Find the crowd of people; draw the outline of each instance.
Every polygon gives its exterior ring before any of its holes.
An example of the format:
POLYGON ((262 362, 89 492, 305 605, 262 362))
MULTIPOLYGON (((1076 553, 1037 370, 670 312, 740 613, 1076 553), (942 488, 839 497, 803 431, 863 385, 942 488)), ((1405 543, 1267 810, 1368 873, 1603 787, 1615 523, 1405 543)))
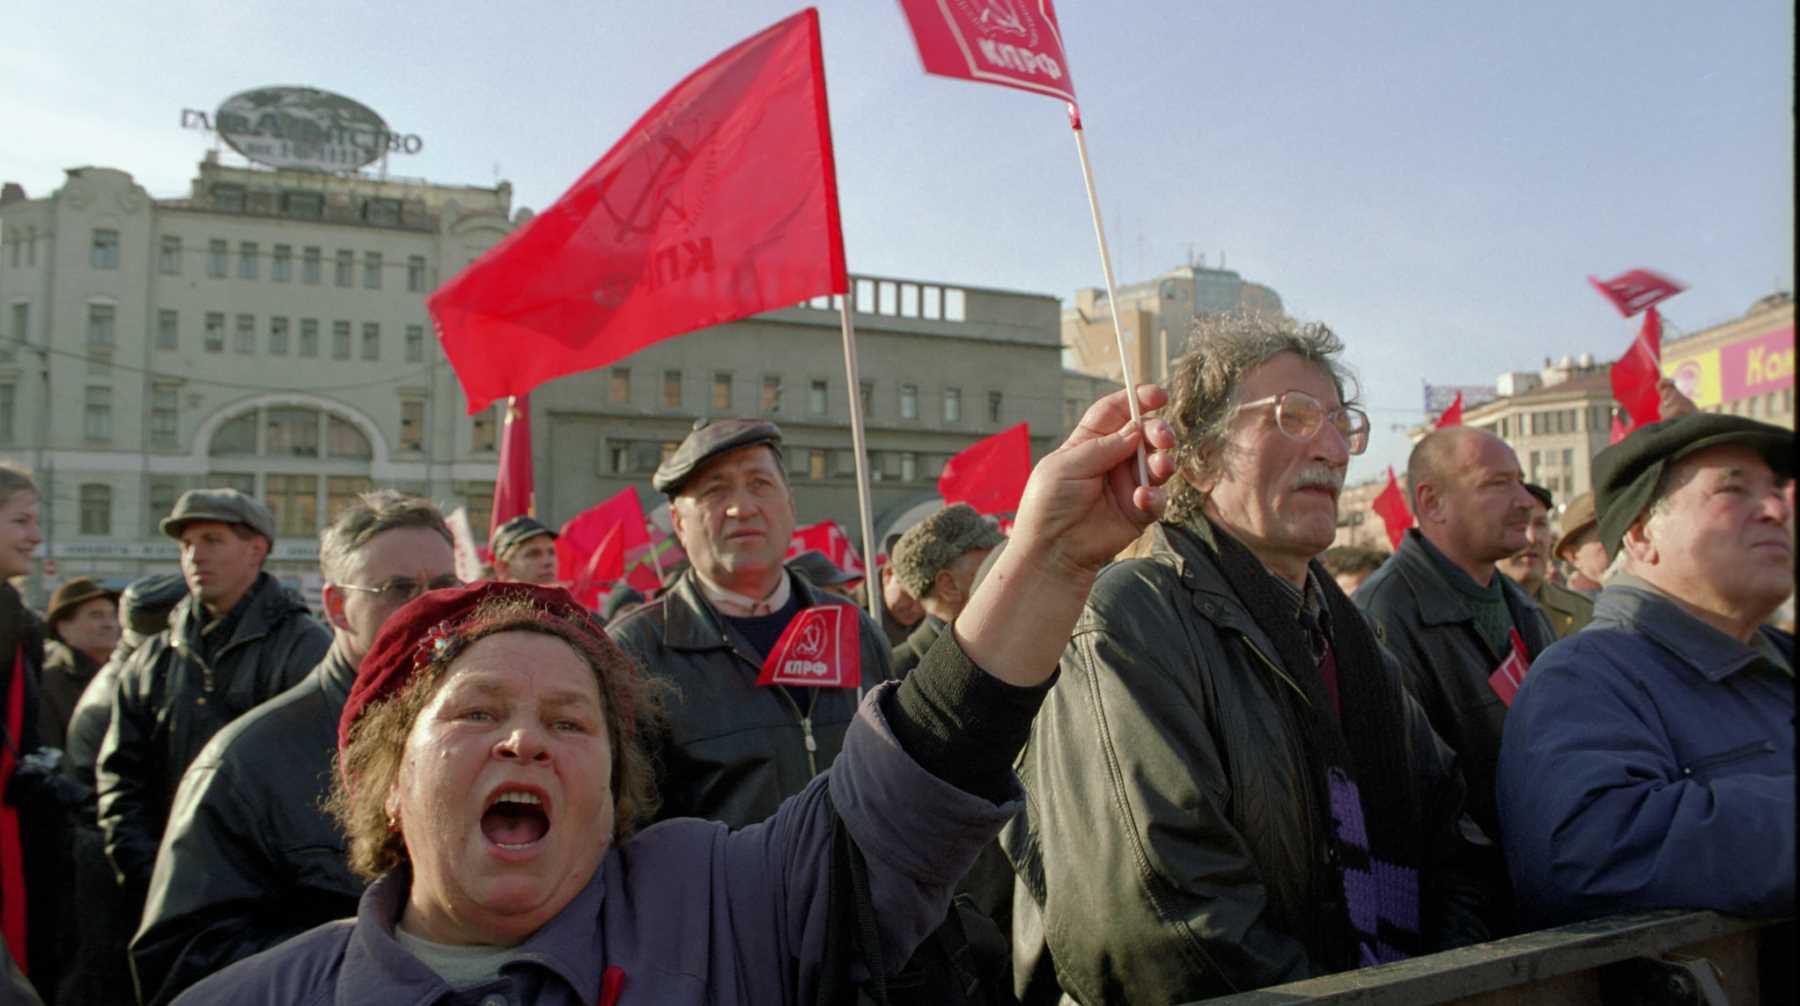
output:
MULTIPOLYGON (((1592 458, 1594 489, 1561 509, 1491 432, 1448 426, 1414 445, 1406 477, 1416 523, 1392 555, 1332 548, 1345 469, 1371 438, 1336 336, 1324 326, 1236 315, 1199 323, 1166 388, 1139 387, 1140 425, 1121 391, 1094 404, 1067 442, 1037 464, 1009 535, 967 505, 949 505, 888 540, 867 582, 816 552, 785 558, 798 519, 776 424, 759 419, 701 422, 652 476, 687 560, 649 597, 620 583, 593 612, 555 582, 557 534, 527 515, 496 529, 491 578, 462 584, 439 508, 391 489, 365 493, 320 533, 320 614, 264 571, 274 524, 264 504, 231 488, 188 491, 160 525, 180 546, 180 572, 143 578, 118 594, 85 577, 62 583, 41 616, 1 585, 0 924, 9 974, 0 1001, 54 1003, 840 1003, 1180 1003, 1393 961, 1619 911, 1678 906, 1773 918, 1793 911, 1796 861, 1793 635, 1769 623, 1794 590, 1791 435, 1744 417, 1690 412, 1644 426, 1592 458), (770 675, 794 628, 819 610, 856 627, 839 659, 859 670, 847 688, 770 675), (857 603, 878 590, 880 623, 857 603)), ((27 573, 38 535, 39 492, 25 471, 0 465, 0 577, 27 573)))

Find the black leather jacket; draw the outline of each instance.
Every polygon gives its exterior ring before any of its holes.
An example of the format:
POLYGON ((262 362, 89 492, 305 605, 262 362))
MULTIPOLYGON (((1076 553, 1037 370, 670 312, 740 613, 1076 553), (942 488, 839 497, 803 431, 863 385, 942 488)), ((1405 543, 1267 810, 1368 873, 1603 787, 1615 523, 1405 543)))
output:
MULTIPOLYGON (((690 816, 722 821, 734 829, 762 821, 836 759, 860 698, 859 690, 757 687, 762 656, 712 608, 690 570, 664 596, 607 627, 608 635, 646 670, 672 684, 678 693, 668 700, 668 732, 645 738, 658 766, 658 785, 662 803, 657 819, 690 816)), ((888 645, 884 635, 865 612, 859 611, 861 683, 864 691, 892 677, 888 645)), ((790 582, 802 608, 831 603, 855 605, 847 598, 817 589, 802 577, 790 575, 790 582)))
POLYGON ((207 975, 322 923, 354 915, 365 883, 347 867, 347 840, 322 805, 331 791, 339 719, 357 669, 335 649, 301 683, 231 723, 212 739, 184 774, 156 862, 141 927, 131 946, 132 964, 145 1006, 159 1006, 207 975))
POLYGON ((324 657, 333 639, 328 629, 310 617, 303 600, 264 572, 241 604, 246 605, 233 633, 210 663, 200 655, 203 612, 192 594, 171 612, 170 627, 133 653, 121 670, 114 697, 114 713, 101 749, 97 769, 99 820, 106 839, 106 852, 124 885, 142 890, 149 880, 157 849, 182 772, 217 731, 243 713, 296 684, 324 657))
MULTIPOLYGON (((1061 678, 1038 716, 1017 768, 1028 794, 1026 814, 1007 827, 1001 840, 1020 878, 1014 896, 1014 972, 1023 1002, 1054 1000, 1050 968, 1062 991, 1084 1004, 1186 1002, 1354 967, 1338 873, 1331 862, 1330 814, 1314 793, 1301 731, 1307 722, 1301 685, 1279 662, 1276 648, 1233 592, 1200 531, 1163 524, 1152 527, 1149 556, 1113 564, 1099 576, 1061 662, 1061 678)), ((1409 699, 1395 730, 1403 734, 1435 860, 1421 869, 1422 935, 1435 949, 1475 942, 1486 935, 1475 915, 1480 890, 1463 879, 1458 823, 1463 792, 1450 751, 1433 735, 1422 712, 1409 699)))

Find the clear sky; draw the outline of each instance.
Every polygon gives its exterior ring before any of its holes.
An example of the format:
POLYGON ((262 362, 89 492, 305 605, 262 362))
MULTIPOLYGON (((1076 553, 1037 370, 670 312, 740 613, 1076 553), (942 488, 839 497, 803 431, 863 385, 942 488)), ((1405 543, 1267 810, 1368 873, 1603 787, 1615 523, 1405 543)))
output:
MULTIPOLYGON (((1331 324, 1345 339, 1375 425, 1375 444, 1350 472, 1355 481, 1405 459, 1403 425, 1421 420, 1420 383, 1476 383, 1568 353, 1615 357, 1634 332, 1583 280, 1646 265, 1691 287, 1663 308, 1673 335, 1736 317, 1761 295, 1794 287, 1794 15, 1790 2, 1320 3, 1061 0, 1059 12, 1121 283, 1141 279, 1202 254, 1278 291, 1292 315, 1331 324)), ((393 172, 449 183, 513 182, 516 204, 539 209, 553 200, 672 84, 715 53, 798 8, 766 0, 591 0, 585 3, 104 3, 21 0, 0 21, 0 176, 43 196, 60 183, 63 168, 91 164, 125 168, 158 197, 183 194, 210 137, 178 128, 183 106, 210 110, 235 91, 274 83, 309 84, 355 97, 426 143, 422 155, 393 161, 393 172)), ((1068 296, 1102 280, 1072 141, 1060 103, 1022 92, 926 76, 893 0, 829 0, 820 8, 850 270, 1068 296)))

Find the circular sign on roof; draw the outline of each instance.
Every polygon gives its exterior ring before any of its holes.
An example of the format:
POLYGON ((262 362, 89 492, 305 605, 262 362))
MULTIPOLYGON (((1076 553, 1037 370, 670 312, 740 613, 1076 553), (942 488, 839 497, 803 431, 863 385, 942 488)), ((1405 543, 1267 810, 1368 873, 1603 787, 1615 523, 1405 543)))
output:
POLYGON ((213 124, 218 135, 235 150, 250 159, 273 167, 330 172, 353 171, 390 153, 416 153, 423 145, 418 136, 394 134, 379 115, 363 104, 343 96, 311 87, 282 86, 258 88, 233 95, 219 106, 213 124))

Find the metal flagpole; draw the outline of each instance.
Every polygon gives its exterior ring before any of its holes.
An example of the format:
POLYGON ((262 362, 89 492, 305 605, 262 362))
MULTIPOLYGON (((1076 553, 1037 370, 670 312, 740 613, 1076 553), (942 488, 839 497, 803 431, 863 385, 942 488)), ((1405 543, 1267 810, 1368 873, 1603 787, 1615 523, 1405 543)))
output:
POLYGON ((872 524, 870 484, 867 469, 867 461, 861 399, 861 389, 850 307, 850 294, 836 295, 839 304, 849 393, 848 398, 859 505, 860 526, 864 547, 863 554, 865 570, 864 584, 868 597, 868 609, 877 626, 882 625, 881 588, 875 564, 875 554, 872 524))
MULTIPOLYGON (((1081 121, 1075 106, 1071 104, 1069 108, 1072 129, 1077 143, 1078 153, 1100 253, 1108 300, 1128 403, 1133 424, 1141 427, 1142 422, 1117 303, 1116 286, 1081 121)), ((1140 485, 1149 485, 1145 447, 1140 440, 1137 450, 1137 465, 1140 485)))

